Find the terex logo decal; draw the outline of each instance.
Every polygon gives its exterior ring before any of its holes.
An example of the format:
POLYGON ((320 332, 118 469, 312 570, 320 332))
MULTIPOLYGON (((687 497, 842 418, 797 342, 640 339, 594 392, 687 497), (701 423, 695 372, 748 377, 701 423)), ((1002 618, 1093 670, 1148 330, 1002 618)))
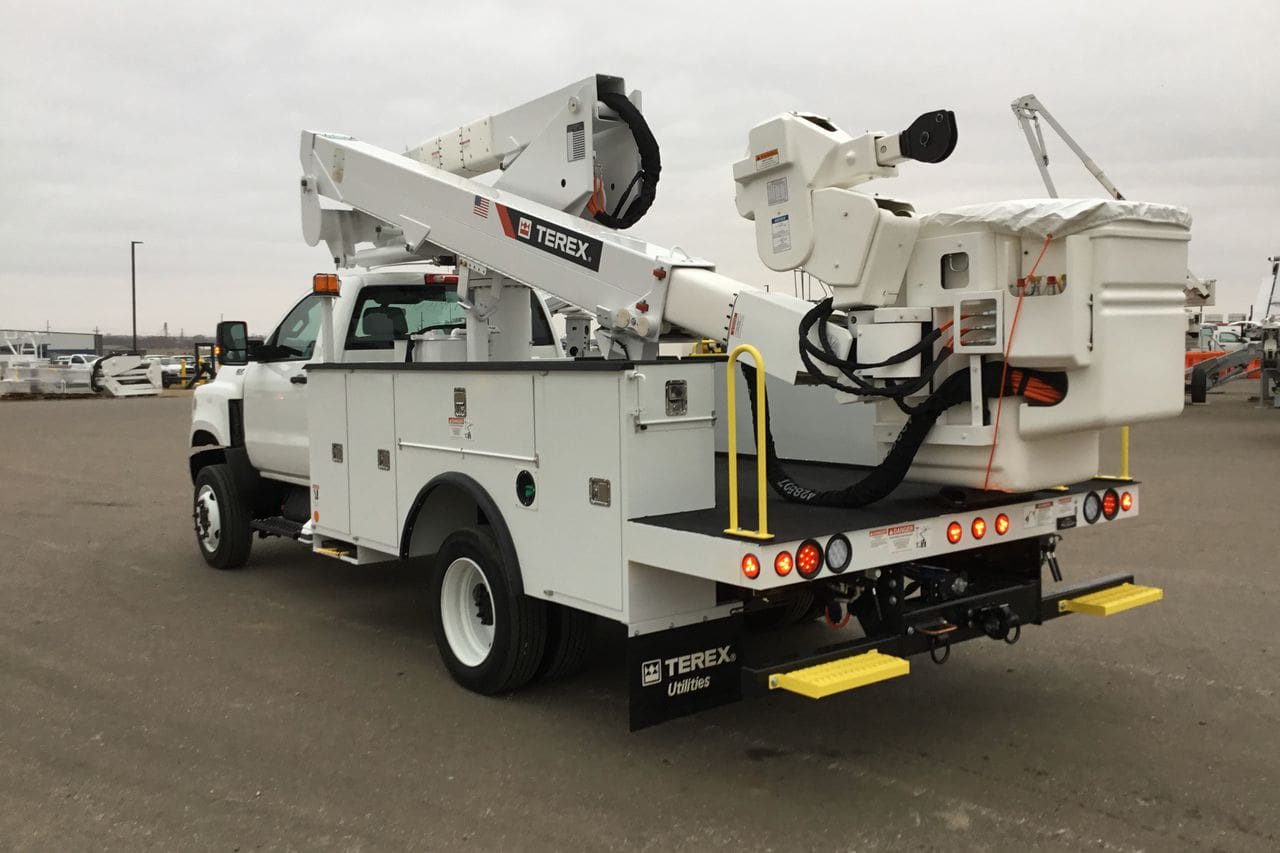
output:
POLYGON ((665 676, 669 681, 667 693, 672 696, 707 688, 711 683, 711 677, 694 675, 698 672, 736 661, 736 654, 727 645, 670 658, 648 660, 641 664, 641 686, 652 686, 660 684, 665 676))
POLYGON ((508 237, 526 242, 540 250, 594 271, 599 271, 602 242, 578 233, 566 230, 533 216, 498 203, 496 206, 504 232, 508 237))

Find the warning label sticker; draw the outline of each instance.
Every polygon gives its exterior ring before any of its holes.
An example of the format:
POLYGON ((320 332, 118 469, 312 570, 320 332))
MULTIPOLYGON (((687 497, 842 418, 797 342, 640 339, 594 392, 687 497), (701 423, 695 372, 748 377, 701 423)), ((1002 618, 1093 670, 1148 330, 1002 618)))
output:
POLYGON ((905 524, 871 530, 868 535, 871 551, 896 553, 916 549, 922 549, 927 547, 927 530, 923 525, 905 524))
POLYGON ((455 438, 471 439, 471 426, 464 417, 455 417, 448 417, 450 435, 455 438))
POLYGON ((1023 521, 1025 526, 1029 528, 1062 528, 1061 519, 1076 517, 1078 500, 1076 496, 1066 496, 1057 499, 1038 502, 1024 508, 1023 521))
POLYGON ((1050 500, 1037 503, 1025 508, 1023 521, 1025 527, 1032 528, 1051 526, 1056 518, 1054 514, 1054 501, 1050 500))
POLYGON ((771 218, 771 234, 772 252, 775 254, 791 250, 791 228, 789 215, 784 214, 771 218))
POLYGON ((756 171, 761 171, 779 165, 780 161, 779 149, 775 148, 755 155, 755 167, 756 171))
POLYGON ((786 203, 789 199, 787 178, 784 177, 768 181, 766 185, 768 204, 772 206, 786 203))

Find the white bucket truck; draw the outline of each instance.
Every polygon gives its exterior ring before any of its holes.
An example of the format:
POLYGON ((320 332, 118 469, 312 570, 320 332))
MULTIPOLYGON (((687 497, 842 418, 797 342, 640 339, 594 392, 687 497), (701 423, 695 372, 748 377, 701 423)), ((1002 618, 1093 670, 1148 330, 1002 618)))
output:
POLYGON ((303 235, 334 261, 264 342, 251 341, 243 322, 219 325, 220 372, 195 394, 191 437, 196 541, 211 566, 233 569, 247 560, 253 535, 288 537, 349 564, 432 557, 430 606, 439 650, 451 675, 469 690, 495 694, 581 666, 599 616, 625 625, 633 728, 777 688, 816 698, 907 673, 911 654, 945 661, 954 645, 980 636, 1015 642, 1024 628, 1070 612, 1106 615, 1160 598, 1125 574, 1064 584, 1053 550, 1061 532, 1134 518, 1142 500, 1135 480, 1097 478, 1102 429, 1176 414, 1182 407, 1182 298, 1190 220, 1180 209, 1126 201, 1023 200, 918 216, 909 204, 856 189, 910 161, 944 161, 956 143, 954 115, 933 110, 902 132, 850 136, 819 115, 783 114, 751 130, 746 157, 733 165, 739 214, 754 222, 759 256, 773 270, 802 270, 823 282, 831 296, 815 303, 720 276, 709 263, 625 234, 654 201, 661 167, 658 145, 620 77, 594 76, 499 115, 484 116, 399 155, 343 135, 305 132, 301 140, 303 235), (815 647, 751 629, 821 619, 838 629, 815 647), (723 346, 721 356, 659 357, 659 343, 711 340, 723 346))

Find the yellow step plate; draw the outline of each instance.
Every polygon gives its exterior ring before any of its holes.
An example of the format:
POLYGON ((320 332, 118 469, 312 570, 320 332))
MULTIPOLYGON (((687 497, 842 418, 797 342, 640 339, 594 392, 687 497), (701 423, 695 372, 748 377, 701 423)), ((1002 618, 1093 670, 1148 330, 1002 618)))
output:
POLYGON ((1126 583, 1072 599, 1064 599, 1059 602, 1059 611, 1081 613, 1100 616, 1109 616, 1129 609, 1163 600, 1163 591, 1158 588, 1126 583))
POLYGON ((780 673, 769 676, 769 689, 782 689, 816 699, 908 674, 909 662, 904 659, 873 651, 786 673, 780 673))

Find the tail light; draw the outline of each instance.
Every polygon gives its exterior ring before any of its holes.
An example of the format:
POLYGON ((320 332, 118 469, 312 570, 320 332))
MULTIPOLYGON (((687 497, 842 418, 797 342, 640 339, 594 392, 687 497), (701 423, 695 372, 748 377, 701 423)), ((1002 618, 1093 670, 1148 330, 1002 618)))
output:
POLYGON ((980 539, 984 537, 986 532, 986 523, 984 519, 980 517, 974 519, 971 526, 971 530, 972 534, 975 539, 980 539))
POLYGON ((1002 536, 1006 534, 1010 527, 1010 520, 1008 516, 1002 513, 996 517, 994 525, 996 533, 1002 536))
POLYGON ((818 574, 823 564, 823 551, 815 540, 807 540, 796 551, 795 562, 796 568, 800 575, 806 579, 811 578, 818 574))
POLYGON ((1120 498, 1116 491, 1112 489, 1108 489, 1102 496, 1102 514, 1108 520, 1115 518, 1119 511, 1120 505, 1120 498))
POLYGON ((953 521, 948 525, 947 532, 947 539, 952 544, 956 544, 960 542, 963 535, 963 527, 957 522, 953 521))
POLYGON ((755 579, 759 576, 761 568, 759 559, 755 554, 747 553, 742 557, 741 568, 744 575, 749 579, 755 579))
POLYGON ((775 557, 774 566, 776 574, 784 577, 790 574, 794 566, 793 558, 790 552, 786 551, 782 551, 775 557))
POLYGON ((1131 510, 1133 506, 1133 497, 1131 493, 1126 491, 1120 495, 1120 509, 1126 512, 1131 510))

